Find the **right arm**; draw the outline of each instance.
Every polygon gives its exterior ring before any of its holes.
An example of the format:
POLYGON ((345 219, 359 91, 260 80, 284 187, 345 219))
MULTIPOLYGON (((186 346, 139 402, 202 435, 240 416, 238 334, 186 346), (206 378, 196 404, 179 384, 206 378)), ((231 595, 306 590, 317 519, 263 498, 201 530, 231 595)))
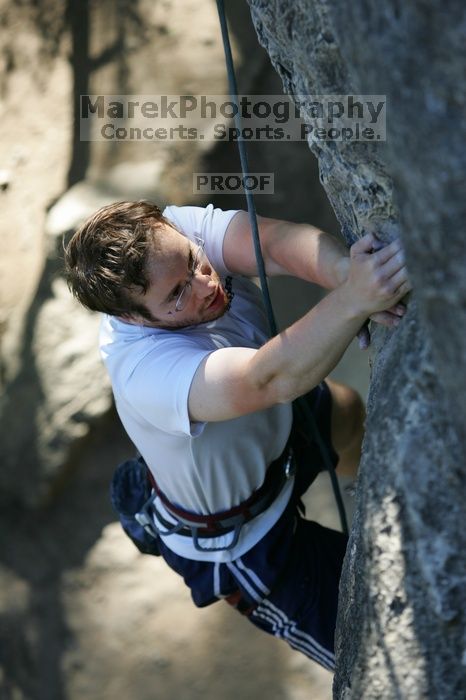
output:
POLYGON ((240 348, 225 348, 211 353, 201 364, 195 374, 189 394, 189 414, 192 421, 216 421, 225 420, 290 401, 305 393, 322 381, 335 366, 365 321, 371 314, 389 308, 398 302, 410 289, 400 244, 395 242, 374 253, 375 239, 369 234, 352 245, 348 278, 341 286, 331 292, 303 317, 258 349, 240 348))

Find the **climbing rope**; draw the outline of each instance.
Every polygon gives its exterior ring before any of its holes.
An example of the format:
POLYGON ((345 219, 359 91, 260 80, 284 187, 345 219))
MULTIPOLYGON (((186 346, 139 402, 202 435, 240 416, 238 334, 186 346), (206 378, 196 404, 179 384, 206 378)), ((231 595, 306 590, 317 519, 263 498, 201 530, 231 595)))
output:
MULTIPOLYGON (((224 48, 230 95, 235 105, 235 124, 239 132, 238 145, 244 183, 246 179, 249 172, 247 154, 244 140, 242 136, 241 125, 240 106, 239 106, 237 85, 225 12, 223 0, 217 0, 217 4, 224 48)), ((270 296, 260 242, 255 204, 252 193, 247 187, 245 193, 255 252, 261 287, 272 337, 277 334, 277 327, 270 296)))
MULTIPOLYGON (((217 0, 217 6, 224 48, 230 96, 236 107, 234 120, 238 135, 238 146, 244 183, 248 180, 249 170, 245 142, 243 136, 237 85, 224 4, 224 0, 217 0)), ((329 473, 338 510, 342 531, 348 535, 347 518, 336 474, 327 448, 319 432, 313 413, 304 397, 298 397, 293 403, 297 419, 308 428, 320 451, 326 468, 329 473)), ((245 187, 245 194, 260 282, 264 303, 272 336, 277 335, 277 326, 270 296, 261 247, 258 227, 257 216, 253 194, 249 189, 245 187)))

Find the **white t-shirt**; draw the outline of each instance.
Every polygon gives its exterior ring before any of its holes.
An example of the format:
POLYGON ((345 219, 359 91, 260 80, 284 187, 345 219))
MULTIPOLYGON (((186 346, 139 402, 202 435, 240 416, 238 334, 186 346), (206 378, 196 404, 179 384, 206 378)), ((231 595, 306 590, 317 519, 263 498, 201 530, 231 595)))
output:
MULTIPOLYGON (((129 324, 111 316, 104 316, 101 328, 100 344, 101 354, 110 376, 117 409, 125 429, 153 473, 158 485, 171 502, 195 513, 207 514, 227 510, 246 500, 263 482, 268 465, 282 453, 290 432, 292 419, 291 406, 283 404, 231 420, 205 423, 189 422, 188 397, 192 380, 200 362, 210 353, 222 347, 260 347, 268 338, 268 326, 260 291, 251 280, 239 276, 232 279, 233 298, 230 309, 218 320, 181 329, 167 330, 129 324)), ((236 211, 222 211, 210 205, 206 208, 169 206, 162 213, 176 228, 193 241, 195 235, 204 238, 206 255, 221 278, 229 274, 223 260, 223 239, 227 228, 236 211)), ((290 497, 292 486, 291 478, 274 503, 264 512, 243 526, 238 544, 230 551, 200 553, 194 548, 191 538, 176 534, 164 537, 165 544, 179 555, 198 560, 229 561, 242 555, 258 542, 280 517, 290 497)), ((202 546, 208 548, 224 546, 232 541, 230 533, 222 537, 202 540, 202 546)), ((157 507, 168 522, 172 520, 158 498, 157 507)))

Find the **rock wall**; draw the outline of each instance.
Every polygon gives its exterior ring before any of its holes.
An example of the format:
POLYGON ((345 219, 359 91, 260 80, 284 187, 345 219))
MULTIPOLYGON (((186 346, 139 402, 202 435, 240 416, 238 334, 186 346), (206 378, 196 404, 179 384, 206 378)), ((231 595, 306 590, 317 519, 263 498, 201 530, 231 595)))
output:
POLYGON ((57 260, 49 257, 45 263, 43 275, 34 300, 26 312, 20 308, 10 320, 8 331, 3 338, 1 361, 4 385, 0 411, 0 427, 2 435, 2 467, 0 475, 0 501, 2 507, 18 502, 33 508, 46 503, 64 470, 72 445, 88 434, 91 424, 107 413, 111 405, 111 390, 96 349, 99 318, 83 309, 71 297, 64 279, 57 274, 57 260))
POLYGON ((83 308, 71 295, 64 278, 63 247, 80 224, 101 206, 125 199, 154 199, 162 207, 168 204, 163 182, 165 164, 163 157, 151 161, 123 162, 109 169, 102 175, 91 172, 88 177, 70 188, 50 206, 44 223, 45 243, 43 247, 44 260, 36 290, 29 304, 19 304, 11 315, 0 342, 0 377, 3 385, 0 406, 0 433, 2 437, 2 468, 0 472, 0 502, 2 506, 16 504, 36 508, 49 503, 65 481, 75 456, 83 446, 82 441, 107 415, 113 403, 110 383, 98 352, 98 335, 100 316, 83 308))
MULTIPOLYGON (((208 89, 220 96, 224 91, 224 63, 216 10, 207 6, 201 13, 195 0, 170 0, 162 5, 128 0, 108 6, 79 0, 37 2, 30 0, 5 9, 0 27, 0 85, 4 138, 0 147, 0 225, 2 248, 0 259, 0 508, 13 505, 39 508, 53 501, 66 481, 87 437, 104 422, 112 404, 111 389, 97 349, 98 317, 82 308, 71 296, 64 281, 62 243, 84 219, 102 205, 125 199, 150 198, 162 206, 169 203, 185 204, 193 200, 192 173, 203 169, 200 160, 214 149, 178 141, 154 143, 81 141, 79 137, 79 94, 202 94, 208 89), (186 25, 183 33, 179 29, 181 6, 186 25)), ((242 76, 250 86, 265 65, 267 74, 278 81, 251 28, 242 31, 241 42, 255 47, 242 76)), ((246 4, 234 13, 236 25, 244 14, 250 20, 246 4)))
POLYGON ((343 574, 337 637, 337 668, 334 684, 334 697, 358 700, 402 698, 459 700, 466 697, 465 609, 466 605, 465 523, 466 383, 466 249, 464 244, 466 152, 464 147, 466 134, 465 99, 466 11, 463 2, 448 1, 346 0, 277 0, 273 3, 248 0, 258 36, 290 95, 361 94, 387 96, 387 139, 384 143, 324 142, 311 137, 308 144, 319 160, 321 179, 348 243, 372 230, 385 240, 401 234, 414 289, 405 319, 395 332, 372 328, 373 367, 363 459, 361 465, 355 517, 343 574))

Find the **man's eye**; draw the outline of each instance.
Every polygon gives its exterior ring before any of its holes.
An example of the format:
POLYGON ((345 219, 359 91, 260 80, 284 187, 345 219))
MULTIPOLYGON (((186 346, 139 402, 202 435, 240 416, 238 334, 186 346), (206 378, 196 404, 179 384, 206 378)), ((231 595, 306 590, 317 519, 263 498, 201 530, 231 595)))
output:
POLYGON ((188 267, 190 274, 194 274, 198 266, 198 262, 194 256, 192 250, 190 250, 188 263, 188 267))
POLYGON ((181 289, 179 286, 175 288, 175 289, 171 294, 169 300, 171 301, 177 299, 181 291, 181 289))

